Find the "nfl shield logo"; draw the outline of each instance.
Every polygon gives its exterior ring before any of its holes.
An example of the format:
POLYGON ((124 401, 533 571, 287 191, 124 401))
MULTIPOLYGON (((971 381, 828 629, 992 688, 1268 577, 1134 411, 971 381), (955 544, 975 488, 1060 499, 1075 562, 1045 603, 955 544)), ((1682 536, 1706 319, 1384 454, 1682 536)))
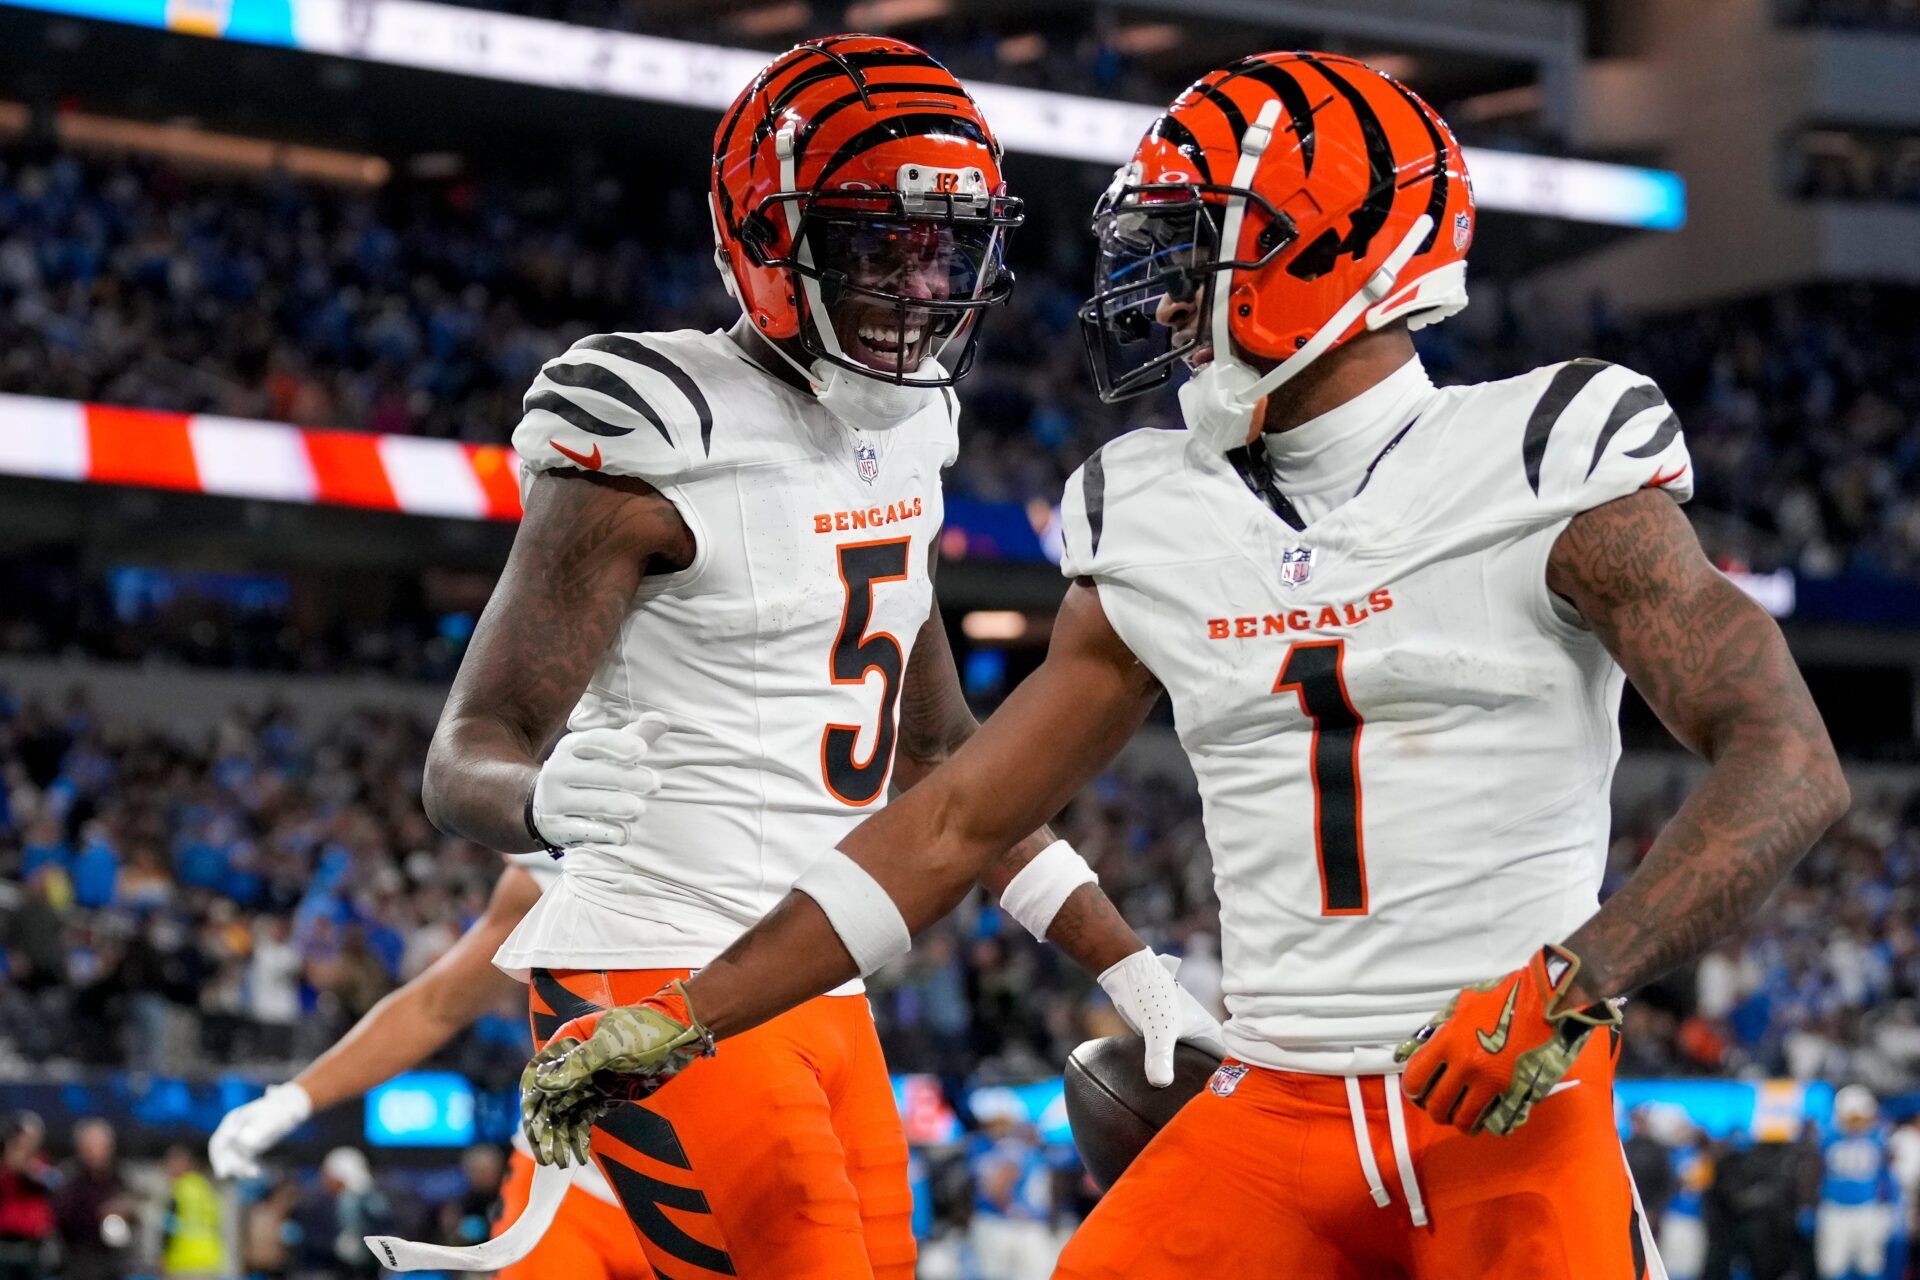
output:
POLYGON ((1283 584, 1290 588, 1300 587, 1310 579, 1315 553, 1313 547, 1299 546, 1283 550, 1280 557, 1280 577, 1283 584))
POLYGON ((861 442, 856 446, 857 473, 864 482, 871 484, 876 481, 879 471, 879 463, 876 448, 869 443, 861 442))
POLYGON ((1208 1086, 1211 1092, 1223 1098, 1230 1096, 1235 1090, 1241 1080, 1249 1071, 1248 1065, 1240 1063, 1223 1063, 1210 1078, 1208 1086))
POLYGON ((1466 245, 1471 233, 1471 217, 1465 210, 1456 214, 1454 219, 1453 240, 1453 246, 1455 250, 1460 250, 1466 245))

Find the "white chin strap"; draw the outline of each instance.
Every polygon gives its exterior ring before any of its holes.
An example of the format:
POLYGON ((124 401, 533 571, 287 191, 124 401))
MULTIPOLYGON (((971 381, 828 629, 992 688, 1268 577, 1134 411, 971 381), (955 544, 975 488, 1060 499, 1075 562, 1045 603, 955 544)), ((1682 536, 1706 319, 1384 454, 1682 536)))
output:
MULTIPOLYGON (((1435 224, 1431 216, 1423 214, 1383 263, 1304 345, 1263 375, 1234 356, 1231 349, 1231 270, 1216 271, 1209 291, 1210 329, 1214 346, 1213 357, 1180 388, 1178 397, 1188 430, 1211 449, 1222 452, 1245 445, 1254 431, 1261 401, 1293 378, 1325 352, 1370 308, 1391 295, 1396 280, 1435 224)), ((1244 134, 1232 186, 1250 189, 1260 158, 1269 145, 1282 104, 1270 100, 1244 134)), ((1226 208, 1220 241, 1222 254, 1237 252, 1247 202, 1244 196, 1232 196, 1226 208)))
POLYGON ((1229 290, 1216 278, 1214 289, 1221 301, 1213 321, 1214 357, 1180 388, 1178 398, 1188 430, 1211 448, 1223 452, 1246 444, 1255 430, 1254 416, 1263 400, 1291 380, 1332 347, 1362 314, 1392 293, 1395 282, 1433 225, 1433 218, 1423 213, 1393 252, 1358 291, 1292 355, 1263 375, 1233 355, 1226 314, 1229 290))
MULTIPOLYGON (((821 357, 804 366, 770 339, 772 348, 807 380, 821 406, 844 425, 860 431, 885 431, 898 427, 941 397, 938 386, 914 385, 944 379, 947 371, 930 355, 901 382, 863 376, 821 357)), ((822 349, 836 357, 847 358, 831 325, 823 321, 828 314, 817 279, 809 273, 791 272, 807 299, 807 318, 822 349)), ((790 124, 777 132, 775 142, 781 169, 781 190, 796 191, 795 130, 790 124)), ((812 268, 811 248, 800 237, 801 215, 794 200, 783 201, 789 232, 802 265, 812 268)))

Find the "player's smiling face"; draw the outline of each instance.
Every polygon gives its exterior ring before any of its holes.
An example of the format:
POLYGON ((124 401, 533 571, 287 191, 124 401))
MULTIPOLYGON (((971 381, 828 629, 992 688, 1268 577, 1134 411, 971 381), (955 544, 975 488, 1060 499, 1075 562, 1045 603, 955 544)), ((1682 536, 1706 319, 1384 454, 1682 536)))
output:
POLYGON ((950 228, 931 223, 869 221, 835 224, 822 238, 829 251, 825 265, 844 273, 851 288, 828 308, 835 336, 844 354, 881 374, 896 375, 917 371, 931 350, 936 328, 934 311, 913 306, 913 301, 943 302, 954 294, 955 250, 950 228))

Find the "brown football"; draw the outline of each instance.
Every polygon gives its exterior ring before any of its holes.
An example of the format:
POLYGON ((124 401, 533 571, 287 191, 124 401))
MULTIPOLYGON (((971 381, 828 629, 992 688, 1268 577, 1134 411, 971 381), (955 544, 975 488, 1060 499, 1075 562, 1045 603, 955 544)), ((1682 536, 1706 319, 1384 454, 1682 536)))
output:
POLYGON ((1104 1189, 1112 1185, 1159 1130, 1203 1088, 1222 1060, 1185 1042, 1175 1048, 1173 1083, 1165 1088, 1153 1088, 1145 1078, 1144 1041, 1135 1034, 1086 1041, 1072 1052, 1064 1071, 1065 1102, 1069 1121, 1082 1161, 1095 1182, 1104 1189))

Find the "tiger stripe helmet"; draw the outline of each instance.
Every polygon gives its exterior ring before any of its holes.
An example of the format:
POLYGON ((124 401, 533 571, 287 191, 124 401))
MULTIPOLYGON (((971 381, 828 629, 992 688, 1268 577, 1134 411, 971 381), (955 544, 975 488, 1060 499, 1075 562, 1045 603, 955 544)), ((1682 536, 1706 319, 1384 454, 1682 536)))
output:
POLYGON ((1443 119, 1408 87, 1355 59, 1321 52, 1282 52, 1245 57, 1199 79, 1156 120, 1097 206, 1092 226, 1101 243, 1095 293, 1080 313, 1102 398, 1115 401, 1163 384, 1180 361, 1211 347, 1202 397, 1247 409, 1320 355, 1364 331, 1404 319, 1414 328, 1446 318, 1465 306, 1465 260, 1475 228, 1474 200, 1461 150, 1443 119), (1174 344, 1156 316, 1168 297, 1200 303, 1205 319, 1193 339, 1174 344))
POLYGON ((854 34, 804 42, 776 59, 747 86, 724 116, 715 138, 710 198, 716 236, 716 261, 730 290, 760 333, 777 342, 794 339, 810 359, 885 381, 948 386, 970 367, 981 313, 1009 297, 1014 279, 1004 260, 1007 235, 1021 222, 1021 202, 1006 195, 1000 147, 966 88, 931 55, 899 40, 854 34))

